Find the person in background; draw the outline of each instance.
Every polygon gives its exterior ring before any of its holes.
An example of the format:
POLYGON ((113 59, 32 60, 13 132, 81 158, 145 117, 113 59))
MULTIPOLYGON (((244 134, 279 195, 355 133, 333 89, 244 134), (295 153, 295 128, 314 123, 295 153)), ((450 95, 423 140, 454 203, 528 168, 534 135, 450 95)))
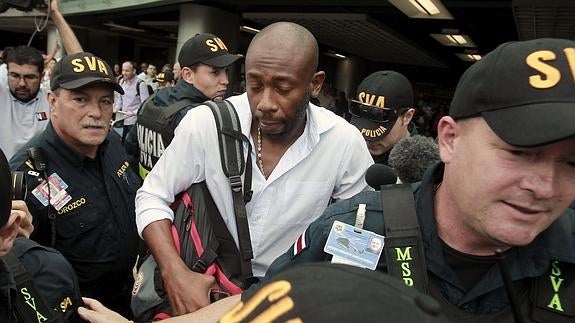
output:
POLYGON ((138 75, 138 78, 143 81, 152 88, 152 91, 155 91, 157 88, 157 83, 153 82, 156 78, 157 74, 157 70, 156 66, 152 64, 148 64, 148 66, 144 74, 144 72, 143 72, 138 75))
POLYGON ((174 80, 177 82, 180 79, 181 71, 180 63, 178 62, 176 62, 173 67, 174 80))
POLYGON ((122 88, 124 93, 122 94, 117 93, 115 97, 115 110, 117 114, 117 118, 121 118, 123 123, 122 141, 124 141, 131 128, 135 125, 138 116, 136 116, 141 105, 149 96, 147 84, 136 76, 135 63, 131 61, 127 61, 122 64, 122 76, 118 82, 122 88))
POLYGON ((163 72, 159 73, 155 81, 156 82, 158 83, 158 87, 157 91, 158 91, 164 88, 169 88, 174 86, 175 84, 174 75, 172 72, 166 71, 168 72, 163 72))
POLYGON ((350 122, 359 129, 365 140, 369 151, 376 163, 387 164, 390 150, 399 140, 410 136, 411 132, 415 131, 415 127, 410 123, 415 112, 412 86, 405 76, 395 71, 378 71, 365 78, 357 88, 356 96, 350 101, 349 110, 352 115, 350 122))
MULTIPOLYGON (((34 136, 46 128, 50 115, 47 99, 48 89, 40 86, 45 63, 41 52, 31 47, 25 46, 17 46, 7 52, 5 61, 7 69, 6 83, 0 83, 0 132, 0 146, 9 160, 17 150, 34 136)), ((50 16, 60 35, 66 53, 76 53, 83 50, 75 35, 59 10, 59 0, 51 0, 50 16)))

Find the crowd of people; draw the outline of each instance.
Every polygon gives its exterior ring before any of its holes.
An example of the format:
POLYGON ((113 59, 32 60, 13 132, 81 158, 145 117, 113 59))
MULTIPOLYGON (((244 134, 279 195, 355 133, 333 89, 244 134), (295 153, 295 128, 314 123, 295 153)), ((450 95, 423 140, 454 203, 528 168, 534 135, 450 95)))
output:
MULTIPOLYGON (((351 312, 362 321, 384 321, 383 308, 394 318, 409 303, 416 308, 405 321, 536 322, 569 322, 575 317, 575 210, 575 98, 571 58, 575 42, 561 39, 539 39, 503 44, 472 66, 461 77, 448 112, 436 120, 437 139, 418 136, 414 95, 410 81, 398 71, 376 71, 365 78, 342 109, 334 88, 324 86, 325 72, 318 70, 319 46, 311 31, 290 21, 270 24, 254 36, 244 57, 231 52, 217 34, 197 33, 183 44, 176 64, 163 66, 159 74, 155 65, 126 61, 112 66, 103 59, 83 49, 59 10, 58 0, 51 0, 50 16, 58 29, 66 55, 56 60, 29 46, 6 48, 0 73, 0 152, 0 322, 26 322, 32 317, 70 322, 127 322, 143 319, 134 315, 134 299, 143 287, 142 260, 153 256, 157 278, 170 311, 144 320, 164 319, 168 322, 328 321, 346 320, 351 312), (185 191, 192 185, 204 183, 229 237, 227 243, 239 249, 253 276, 241 282, 239 291, 229 285, 226 269, 215 266, 224 254, 211 254, 211 242, 224 243, 225 238, 209 236, 211 227, 196 227, 193 211, 186 229, 194 241, 200 241, 195 262, 188 264, 181 240, 174 240, 175 213, 185 191), (223 165, 230 153, 221 145, 221 136, 233 137, 242 147, 245 174, 235 180, 223 165), (237 130, 222 128, 219 119, 205 102, 223 100, 233 105, 237 130), (228 97, 229 69, 245 58, 245 93, 228 97), (368 185, 365 174, 375 164, 395 170, 394 180, 368 185), (315 299, 301 284, 336 293, 315 299), (362 282, 362 291, 352 290, 341 279, 362 282), (243 197, 246 211, 238 216, 237 196, 243 197), (313 103, 319 98, 331 102, 324 107, 313 103), (110 129, 121 119, 120 134, 110 129), (40 305, 28 307, 30 296, 40 305), (340 306, 341 297, 354 306, 340 306), (405 297, 389 297, 389 293, 404 293, 405 297), (357 292, 374 296, 369 300, 357 292)), ((204 201, 190 201, 201 209, 204 201)))

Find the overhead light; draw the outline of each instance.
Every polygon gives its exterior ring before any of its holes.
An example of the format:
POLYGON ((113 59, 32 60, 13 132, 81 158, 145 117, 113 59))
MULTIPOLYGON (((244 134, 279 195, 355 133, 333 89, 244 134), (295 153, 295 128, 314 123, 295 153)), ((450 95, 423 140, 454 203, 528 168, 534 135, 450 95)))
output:
POLYGON ((474 62, 479 61, 482 57, 482 56, 478 54, 466 53, 456 53, 455 55, 461 59, 461 60, 469 62, 474 62))
POLYGON ((435 15, 440 13, 439 9, 429 0, 409 0, 412 5, 416 7, 419 11, 425 14, 431 15, 435 15))
POLYGON ((347 59, 347 56, 338 53, 332 50, 327 50, 329 51, 322 52, 322 54, 333 58, 342 59, 347 59))
POLYGON ((387 0, 392 4, 400 10, 410 18, 431 19, 454 19, 449 12, 441 2, 441 0, 387 0))
POLYGON ((453 43, 457 45, 463 45, 467 44, 467 40, 461 35, 447 35, 447 38, 453 43))
POLYGON ((121 25, 116 24, 112 22, 102 24, 104 25, 117 30, 127 31, 136 32, 145 32, 145 30, 143 29, 135 28, 127 26, 121 25))
POLYGON ((432 37, 440 43, 445 46, 468 47, 476 47, 474 43, 468 35, 461 34, 455 33, 446 34, 442 33, 443 34, 430 34, 431 38, 432 37))
POLYGON ((249 33, 256 34, 260 32, 258 29, 247 26, 242 26, 240 27, 240 31, 241 31, 249 33))

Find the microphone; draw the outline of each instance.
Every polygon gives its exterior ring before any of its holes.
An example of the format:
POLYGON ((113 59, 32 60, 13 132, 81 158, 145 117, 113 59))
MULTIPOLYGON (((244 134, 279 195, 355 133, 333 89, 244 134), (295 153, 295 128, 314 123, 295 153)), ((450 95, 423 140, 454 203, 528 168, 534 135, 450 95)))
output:
POLYGON ((391 150, 389 156, 388 163, 395 171, 402 183, 414 183, 420 181, 427 168, 440 160, 438 146, 432 138, 418 135, 405 138, 398 141, 391 150))
POLYGON ((29 158, 33 164, 34 167, 36 171, 41 172, 45 172, 47 169, 47 160, 43 149, 39 147, 32 147, 26 150, 29 158))
POLYGON ((365 179, 368 185, 376 190, 380 190, 380 187, 383 185, 395 184, 397 182, 397 178, 392 168, 386 165, 382 164, 372 164, 367 170, 365 175, 365 179))

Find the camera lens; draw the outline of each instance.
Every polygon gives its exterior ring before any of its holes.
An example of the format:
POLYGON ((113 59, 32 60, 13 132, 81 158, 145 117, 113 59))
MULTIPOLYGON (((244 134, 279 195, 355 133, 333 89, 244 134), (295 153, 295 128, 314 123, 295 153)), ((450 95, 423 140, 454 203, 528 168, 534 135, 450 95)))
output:
POLYGON ((21 171, 13 171, 12 174, 12 199, 15 200, 25 200, 27 193, 27 187, 26 182, 25 173, 21 171))

